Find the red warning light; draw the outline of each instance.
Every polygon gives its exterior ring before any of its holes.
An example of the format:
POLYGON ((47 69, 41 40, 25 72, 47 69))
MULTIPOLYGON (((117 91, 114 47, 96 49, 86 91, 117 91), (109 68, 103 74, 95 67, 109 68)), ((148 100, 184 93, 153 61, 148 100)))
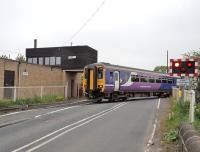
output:
POLYGON ((190 62, 188 62, 187 65, 187 67, 192 67, 192 63, 190 62))

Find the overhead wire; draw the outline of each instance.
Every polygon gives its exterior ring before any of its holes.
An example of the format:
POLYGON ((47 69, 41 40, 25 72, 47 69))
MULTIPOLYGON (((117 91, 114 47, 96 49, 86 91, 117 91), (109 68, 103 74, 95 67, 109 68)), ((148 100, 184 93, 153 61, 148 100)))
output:
POLYGON ((107 0, 103 0, 97 8, 91 15, 81 26, 68 40, 68 42, 70 42, 71 44, 71 42, 83 29, 95 16, 99 11, 105 3, 106 1, 107 0))

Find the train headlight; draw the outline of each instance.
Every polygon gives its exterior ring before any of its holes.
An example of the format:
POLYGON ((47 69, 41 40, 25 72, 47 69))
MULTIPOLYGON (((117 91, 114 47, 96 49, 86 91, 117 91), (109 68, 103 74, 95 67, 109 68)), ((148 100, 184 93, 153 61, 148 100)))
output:
POLYGON ((103 85, 98 85, 98 88, 102 89, 103 87, 103 85))

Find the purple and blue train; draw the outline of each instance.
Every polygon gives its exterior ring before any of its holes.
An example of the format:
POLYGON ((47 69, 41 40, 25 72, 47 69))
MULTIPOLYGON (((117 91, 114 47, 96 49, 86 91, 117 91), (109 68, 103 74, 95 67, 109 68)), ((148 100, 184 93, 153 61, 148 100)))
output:
POLYGON ((176 77, 172 77, 166 74, 157 73, 152 71, 121 66, 117 65, 113 65, 108 63, 96 63, 85 66, 83 76, 83 89, 85 96, 91 99, 96 99, 96 101, 101 101, 103 98, 111 100, 125 100, 129 97, 148 96, 170 96, 173 86, 176 86, 176 82, 177 78, 176 77))

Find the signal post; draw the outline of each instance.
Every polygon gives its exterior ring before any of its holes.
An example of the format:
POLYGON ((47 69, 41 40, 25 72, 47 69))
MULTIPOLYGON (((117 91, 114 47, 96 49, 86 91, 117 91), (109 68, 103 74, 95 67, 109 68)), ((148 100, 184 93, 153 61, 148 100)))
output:
POLYGON ((198 59, 192 59, 189 58, 185 59, 170 59, 170 76, 176 76, 181 78, 182 79, 177 79, 177 84, 179 87, 179 92, 180 96, 179 97, 181 105, 183 101, 183 97, 184 89, 187 89, 188 86, 192 97, 192 101, 190 103, 190 114, 189 119, 190 117, 190 122, 193 122, 194 120, 194 112, 195 96, 195 92, 191 89, 195 89, 196 88, 192 88, 191 78, 198 78, 198 59))

